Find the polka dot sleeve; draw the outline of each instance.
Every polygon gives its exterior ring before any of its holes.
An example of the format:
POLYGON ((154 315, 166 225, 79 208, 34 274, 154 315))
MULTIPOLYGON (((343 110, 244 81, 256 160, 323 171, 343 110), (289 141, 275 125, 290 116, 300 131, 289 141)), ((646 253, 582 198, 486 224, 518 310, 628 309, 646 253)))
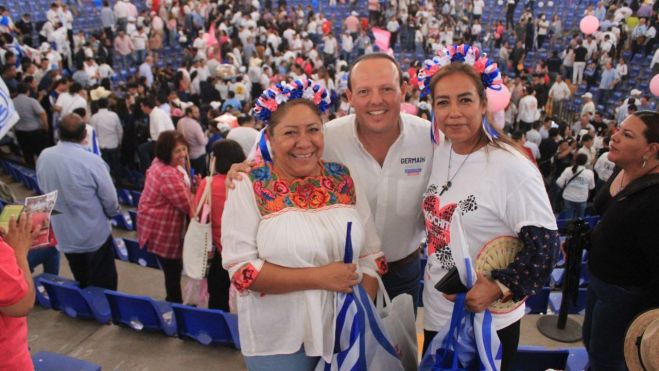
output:
POLYGON ((551 258, 553 250, 558 249, 560 243, 558 231, 534 226, 524 226, 521 229, 518 237, 523 241, 524 247, 518 254, 510 265, 504 269, 496 270, 492 271, 492 278, 498 280, 504 285, 510 289, 513 295, 513 300, 520 300, 529 295, 533 295, 540 291, 550 275, 553 263, 551 258))

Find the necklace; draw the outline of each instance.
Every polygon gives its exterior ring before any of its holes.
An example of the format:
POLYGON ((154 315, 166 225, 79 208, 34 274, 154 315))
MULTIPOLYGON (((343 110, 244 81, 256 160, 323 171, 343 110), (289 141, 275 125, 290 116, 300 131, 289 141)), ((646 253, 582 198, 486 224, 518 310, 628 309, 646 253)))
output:
POLYGON ((441 187, 441 191, 438 196, 441 196, 452 187, 452 180, 455 178, 462 168, 465 163, 473 152, 474 152, 475 146, 472 150, 466 157, 462 162, 455 173, 454 173, 452 177, 450 176, 451 164, 451 159, 453 150, 452 144, 449 153, 449 157, 447 173, 447 179, 445 184, 441 187))

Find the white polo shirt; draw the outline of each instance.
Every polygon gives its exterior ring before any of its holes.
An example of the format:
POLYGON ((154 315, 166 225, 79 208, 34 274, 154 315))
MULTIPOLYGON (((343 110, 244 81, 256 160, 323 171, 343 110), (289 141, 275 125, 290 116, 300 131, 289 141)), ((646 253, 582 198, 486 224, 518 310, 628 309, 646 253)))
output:
POLYGON ((339 162, 347 166, 357 187, 366 194, 379 237, 382 242, 382 250, 389 262, 394 262, 405 258, 418 248, 424 233, 424 224, 421 205, 424 191, 427 186, 432 167, 433 149, 430 139, 430 125, 428 121, 412 115, 401 113, 401 132, 398 138, 390 148, 382 166, 368 153, 358 139, 354 114, 335 119, 327 123, 325 129, 325 138, 324 159, 328 161, 339 162))

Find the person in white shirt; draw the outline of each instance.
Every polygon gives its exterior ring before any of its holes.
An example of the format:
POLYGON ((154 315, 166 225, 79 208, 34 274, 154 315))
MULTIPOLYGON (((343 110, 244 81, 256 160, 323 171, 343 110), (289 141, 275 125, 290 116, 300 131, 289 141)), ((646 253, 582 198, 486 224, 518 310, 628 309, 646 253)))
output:
POLYGON ((525 94, 520 100, 518 104, 518 112, 517 119, 519 127, 522 132, 528 131, 532 126, 532 124, 540 118, 540 113, 538 109, 538 103, 533 88, 530 86, 525 86, 524 89, 525 94))
POLYGON ((171 117, 156 105, 156 101, 152 96, 148 96, 141 101, 140 106, 143 113, 149 116, 149 128, 150 136, 149 140, 138 147, 138 155, 140 159, 140 167, 144 172, 150 165, 154 154, 155 144, 160 134, 164 131, 173 130, 175 129, 171 117))
MULTIPOLYGON (((601 154, 595 163, 593 170, 596 172, 597 176, 596 184, 597 188, 601 188, 609 179, 613 173, 616 165, 608 159, 608 150, 607 150, 601 154)), ((605 138, 605 145, 608 149, 608 145, 610 138, 605 138)))
POLYGON ((248 116, 238 117, 238 127, 234 128, 228 133, 227 138, 235 141, 239 143, 244 152, 246 156, 248 156, 258 139, 259 133, 254 127, 255 123, 253 118, 248 116))
POLYGON ((582 146, 577 152, 578 154, 581 153, 587 156, 587 161, 584 165, 589 169, 592 169, 596 159, 595 157, 594 140, 593 136, 589 134, 584 134, 579 138, 582 146))
POLYGON ((533 143, 537 146, 539 146, 543 138, 539 130, 541 126, 541 125, 540 121, 535 121, 532 126, 531 130, 530 130, 525 133, 526 139, 528 142, 532 142, 533 143))
POLYGON ((148 35, 143 26, 138 26, 135 33, 134 31, 131 35, 131 40, 133 44, 134 48, 136 63, 137 65, 141 65, 144 61, 146 57, 147 51, 147 47, 148 35))
POLYGON ((110 167, 110 173, 116 180, 120 179, 121 174, 120 153, 120 146, 123 136, 123 127, 118 115, 115 112, 108 110, 108 102, 107 98, 102 98, 97 101, 99 110, 92 116, 89 123, 96 131, 102 157, 110 167))
POLYGON ((338 43, 336 39, 332 33, 330 33, 323 38, 324 42, 323 51, 325 64, 329 66, 333 60, 337 57, 338 53, 338 43))
POLYGON ((341 36, 341 59, 350 63, 352 53, 354 45, 352 36, 346 30, 341 36))
POLYGON ((571 92, 567 84, 563 79, 561 74, 557 74, 556 79, 554 83, 551 87, 548 93, 549 98, 552 99, 553 108, 554 112, 559 112, 561 106, 566 99, 570 97, 571 92))
POLYGON ((593 96, 590 92, 586 92, 586 93, 582 95, 582 99, 583 105, 581 112, 581 115, 587 114, 594 115, 596 108, 592 98, 593 98, 593 96))
POLYGON ((336 307, 337 292, 349 292, 351 286, 361 283, 368 295, 375 296, 378 286, 376 277, 384 272, 386 264, 362 188, 356 185, 345 164, 323 160, 325 133, 320 115, 324 110, 306 97, 313 97, 314 86, 309 85, 308 90, 289 87, 304 98, 289 101, 281 95, 266 118, 255 109, 255 116, 266 125, 269 150, 261 152, 263 159, 228 193, 222 217, 222 263, 237 290, 238 325, 241 333, 241 348, 247 368, 251 370, 314 370, 319 363, 331 361, 334 351, 335 337, 334 324, 339 313, 336 307), (352 240, 353 258, 344 259, 347 237, 352 240), (326 197, 315 197, 322 192, 326 197), (295 233, 281 233, 287 230, 295 233))
POLYGON ((129 10, 128 5, 126 0, 120 0, 115 3, 114 10, 114 16, 116 23, 117 31, 125 31, 128 22, 129 10))
POLYGON ((587 154, 582 153, 578 153, 575 158, 574 162, 574 166, 566 168, 556 181, 556 184, 563 189, 562 196, 564 200, 564 207, 563 212, 566 219, 574 219, 584 217, 589 191, 595 188, 595 179, 593 171, 585 167, 588 160, 587 154))
POLYGON ((74 82, 70 85, 68 93, 64 93, 60 94, 55 104, 55 110, 59 112, 61 117, 71 113, 78 108, 87 108, 87 102, 84 96, 85 92, 81 84, 74 82))
POLYGON ((139 75, 145 77, 147 87, 149 88, 152 86, 154 78, 152 68, 153 61, 153 57, 149 55, 145 59, 143 63, 139 66, 139 75))

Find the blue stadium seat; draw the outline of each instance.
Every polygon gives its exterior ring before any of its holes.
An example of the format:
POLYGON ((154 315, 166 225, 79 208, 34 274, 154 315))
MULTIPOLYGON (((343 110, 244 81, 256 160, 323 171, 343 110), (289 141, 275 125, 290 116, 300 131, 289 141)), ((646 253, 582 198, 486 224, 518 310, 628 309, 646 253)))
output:
POLYGON ((117 196, 120 203, 127 206, 132 206, 135 204, 134 203, 131 192, 129 190, 125 189, 117 189, 117 196))
POLYGON ((101 288, 89 286, 84 289, 66 282, 51 280, 47 278, 40 278, 40 281, 44 286, 48 294, 52 308, 63 312, 67 315, 74 318, 95 319, 98 323, 106 324, 110 321, 111 315, 109 306, 101 288))
POLYGON ((138 264, 145 267, 149 267, 157 269, 160 269, 160 266, 155 255, 147 251, 146 247, 141 248, 136 240, 124 239, 124 242, 127 249, 130 262, 138 264))
POLYGON ((115 216, 111 218, 111 223, 113 227, 130 231, 134 230, 134 226, 133 225, 132 220, 127 212, 123 211, 120 212, 120 213, 115 216))
POLYGON ((584 347, 578 348, 556 349, 547 349, 541 346, 524 345, 520 345, 518 349, 518 357, 516 357, 512 370, 535 370, 551 368, 569 371, 583 371, 587 370, 589 365, 587 352, 584 347), (554 367, 544 367, 550 364, 554 365, 554 367), (542 363, 536 367, 536 362, 542 363))
POLYGON ((560 287, 565 273, 565 268, 554 268, 551 273, 550 276, 550 286, 553 287, 560 287))
POLYGON ((115 258, 126 262, 130 261, 129 258, 128 250, 124 241, 122 238, 114 238, 113 241, 113 246, 114 250, 115 258))
POLYGON ((237 349, 241 349, 239 334, 238 327, 238 320, 237 315, 230 313, 223 312, 224 319, 231 333, 233 340, 234 347, 237 349))
POLYGON ((37 353, 32 356, 32 360, 36 371, 101 371, 101 366, 87 361, 71 357, 65 355, 42 351, 37 353))
POLYGON ((179 337, 184 338, 191 338, 204 345, 217 344, 228 344, 233 345, 234 341, 231 330, 227 324, 225 317, 225 312, 218 310, 198 308, 179 304, 171 304, 175 314, 179 337))
POLYGON ((564 370, 569 356, 570 354, 568 350, 549 350, 538 347, 534 347, 520 346, 510 369, 514 371, 543 371, 550 369, 564 370))
POLYGON ((584 371, 589 369, 589 361, 588 354, 585 348, 568 348, 569 356, 566 364, 565 371, 584 371))
POLYGON ((526 299, 526 314, 537 314, 546 313, 547 311, 550 289, 549 287, 543 287, 541 291, 538 294, 530 296, 526 299))
MULTIPOLYGON (((585 310, 587 293, 587 288, 579 288, 576 304, 569 306, 568 311, 569 314, 581 314, 585 310)), ((562 296, 562 292, 552 292, 549 296, 549 307, 554 313, 558 313, 560 309, 561 302, 562 296)))
POLYGON ((168 336, 174 336, 176 333, 176 320, 170 304, 163 301, 157 301, 149 297, 126 294, 111 290, 105 290, 105 295, 110 305, 112 316, 112 323, 119 325, 124 325, 138 331, 146 330, 153 331, 161 331, 168 336))
POLYGON ((43 273, 33 278, 35 289, 35 294, 37 303, 44 308, 48 309, 52 308, 49 295, 45 287, 41 281, 42 277, 48 279, 52 281, 60 282, 74 286, 78 286, 78 283, 76 281, 68 279, 55 275, 47 273, 43 273))

